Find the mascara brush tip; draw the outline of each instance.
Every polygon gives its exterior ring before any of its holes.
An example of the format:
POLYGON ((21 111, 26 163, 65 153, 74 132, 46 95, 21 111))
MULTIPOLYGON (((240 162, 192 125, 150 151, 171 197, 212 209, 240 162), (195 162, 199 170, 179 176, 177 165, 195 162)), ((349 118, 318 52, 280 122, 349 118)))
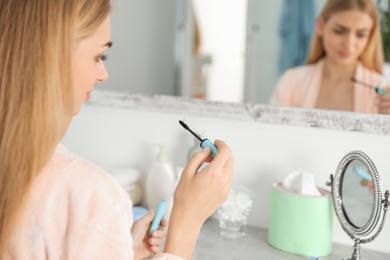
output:
POLYGON ((179 120, 180 125, 186 129, 188 129, 188 126, 181 120, 179 120))

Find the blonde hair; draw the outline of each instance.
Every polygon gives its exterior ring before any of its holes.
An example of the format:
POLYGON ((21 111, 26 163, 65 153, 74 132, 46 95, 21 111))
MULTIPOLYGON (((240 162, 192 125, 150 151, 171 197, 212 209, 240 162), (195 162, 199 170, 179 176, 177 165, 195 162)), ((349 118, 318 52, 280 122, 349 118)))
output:
POLYGON ((0 64, 0 194, 0 260, 10 255, 8 244, 17 223, 21 220, 25 204, 31 186, 50 158, 69 125, 73 113, 74 101, 73 55, 76 41, 93 33, 109 14, 111 8, 109 0, 1 0, 0 5, 0 56, 2 60, 0 64))
MULTIPOLYGON (((334 14, 338 12, 352 10, 358 10, 368 14, 371 18, 373 22, 373 26, 368 43, 360 58, 363 64, 368 68, 382 74, 382 68, 384 60, 380 28, 380 18, 376 7, 373 0, 328 0, 321 13, 320 16, 323 17, 325 22, 334 14)), ((307 61, 308 65, 316 62, 326 55, 321 37, 315 32, 313 38, 307 61)))

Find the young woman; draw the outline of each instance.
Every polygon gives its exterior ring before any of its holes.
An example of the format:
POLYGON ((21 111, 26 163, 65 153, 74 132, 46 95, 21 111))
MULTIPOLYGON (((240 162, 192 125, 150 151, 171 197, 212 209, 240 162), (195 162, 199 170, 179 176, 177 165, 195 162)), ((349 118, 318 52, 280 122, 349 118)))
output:
POLYGON ((386 80, 382 75, 383 55, 380 31, 379 15, 373 0, 328 0, 317 21, 316 29, 309 54, 307 65, 291 69, 285 72, 279 81, 270 101, 273 105, 352 111, 366 113, 390 113, 390 97, 385 95, 378 95, 375 91, 375 87, 387 88, 386 80), (368 87, 363 85, 373 86, 368 87))
POLYGON ((215 158, 211 160, 210 151, 206 150, 195 154, 184 170, 176 190, 164 252, 158 252, 165 234, 164 230, 155 230, 150 238, 146 233, 154 216, 154 211, 132 225, 131 200, 117 183, 104 171, 71 153, 59 143, 73 116, 79 112, 83 101, 89 99, 95 83, 106 80, 107 72, 104 66, 105 52, 112 44, 110 40, 110 0, 1 0, 0 5, 0 55, 3 60, 0 67, 0 259, 141 259, 156 254, 154 258, 173 259, 190 258, 203 223, 227 197, 230 188, 233 171, 233 158, 228 147, 221 141, 214 142, 219 151, 215 158), (211 163, 198 174, 197 170, 205 160, 211 163))

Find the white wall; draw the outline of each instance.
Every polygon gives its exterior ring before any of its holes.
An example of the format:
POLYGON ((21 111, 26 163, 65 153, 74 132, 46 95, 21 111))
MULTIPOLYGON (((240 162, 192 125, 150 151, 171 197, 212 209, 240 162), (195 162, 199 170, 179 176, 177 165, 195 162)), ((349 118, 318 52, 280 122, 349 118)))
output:
MULTIPOLYGON (((250 225, 267 228, 271 184, 281 180, 291 171, 300 168, 304 168, 315 174, 316 182, 319 187, 324 187, 330 173, 334 173, 342 157, 347 153, 353 150, 360 150, 369 155, 376 165, 382 180, 383 188, 390 189, 390 165, 387 158, 390 153, 390 136, 378 135, 311 128, 306 128, 222 119, 207 117, 192 116, 180 113, 161 113, 111 108, 102 108, 85 105, 80 115, 75 118, 63 142, 71 150, 98 164, 107 165, 136 167, 145 173, 154 158, 154 149, 151 145, 164 143, 168 145, 168 151, 174 164, 178 166, 184 166, 187 152, 192 143, 193 138, 178 124, 178 120, 183 119, 195 129, 203 131, 210 140, 221 139, 226 141, 231 148, 236 159, 235 168, 235 181, 247 185, 257 193, 254 208, 249 220, 250 225)), ((388 245, 390 238, 390 219, 382 232, 374 242, 362 246, 366 248, 370 248, 390 253, 388 245)), ((352 241, 342 230, 335 216, 334 223, 334 241, 347 244, 352 246, 352 241)))
POLYGON ((175 54, 176 6, 176 0, 166 0, 162 1, 148 0, 112 0, 113 9, 111 16, 111 38, 114 44, 112 48, 107 52, 109 58, 105 63, 109 76, 107 81, 97 85, 97 88, 109 89, 121 91, 129 91, 134 93, 175 95, 175 54))
POLYGON ((242 0, 238 1, 212 0, 192 0, 194 11, 199 23, 202 43, 201 48, 201 53, 211 55, 212 61, 209 73, 207 91, 207 99, 216 101, 239 102, 243 102, 244 67, 246 27, 247 5, 247 1, 242 0))

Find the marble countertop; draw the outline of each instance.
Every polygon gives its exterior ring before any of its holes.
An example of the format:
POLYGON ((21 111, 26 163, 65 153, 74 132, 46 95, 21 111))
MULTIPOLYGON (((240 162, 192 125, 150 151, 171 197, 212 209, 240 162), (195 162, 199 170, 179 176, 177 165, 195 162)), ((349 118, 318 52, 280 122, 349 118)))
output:
POLYGON ((147 111, 156 112, 168 112, 180 113, 183 115, 191 115, 206 116, 244 121, 288 125, 304 127, 310 127, 361 132, 390 135, 390 120, 388 120, 388 115, 377 115, 351 112, 315 109, 284 107, 273 106, 261 104, 246 104, 211 101, 184 97, 157 95, 150 96, 139 94, 133 94, 126 92, 116 92, 99 90, 95 90, 92 99, 85 105, 147 111))
MULTIPOLYGON (((219 235, 219 229, 218 222, 213 219, 208 219, 202 229, 192 259, 195 260, 235 260, 233 259, 257 260, 261 259, 268 260, 297 260, 304 259, 309 260, 310 257, 291 254, 274 248, 267 243, 267 230, 254 227, 247 227, 245 236, 241 238, 233 240, 224 238, 219 235)), ((319 258, 323 260, 337 259, 350 257, 352 253, 352 239, 351 241, 351 246, 337 244, 333 244, 332 254, 328 256, 319 258)), ((361 254, 364 259, 377 260, 390 259, 390 254, 383 253, 364 249, 364 245, 362 245, 361 254)))

